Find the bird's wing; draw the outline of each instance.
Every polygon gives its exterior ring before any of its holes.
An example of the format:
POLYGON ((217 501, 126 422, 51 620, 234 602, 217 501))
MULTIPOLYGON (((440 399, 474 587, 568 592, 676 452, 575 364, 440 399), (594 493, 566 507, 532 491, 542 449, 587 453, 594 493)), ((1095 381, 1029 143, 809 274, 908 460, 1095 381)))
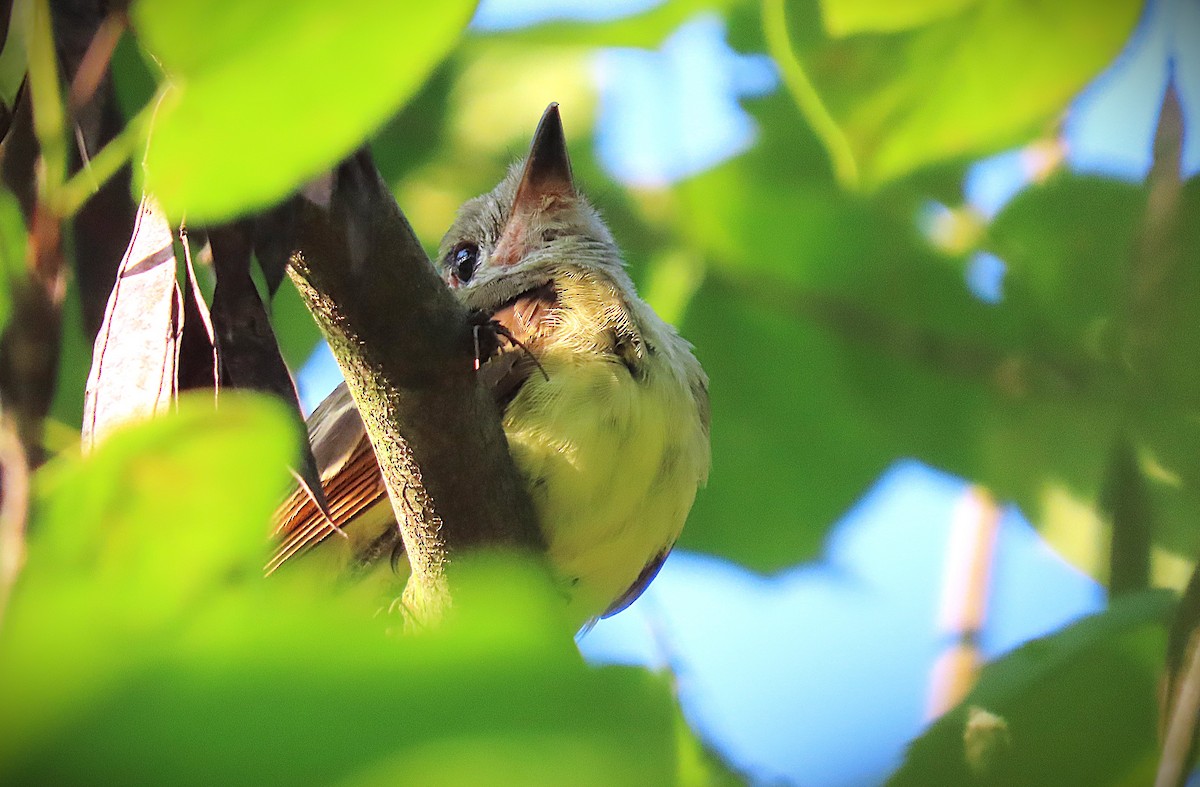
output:
POLYGON ((296 488, 276 512, 274 534, 280 542, 265 569, 268 574, 278 568, 284 561, 316 544, 386 496, 386 490, 380 469, 360 416, 346 385, 342 383, 321 404, 308 419, 309 436, 331 518, 326 516, 303 487, 296 488))
MULTIPOLYGON (((387 493, 379 466, 355 403, 343 381, 321 404, 308 419, 309 438, 332 519, 326 515, 303 487, 295 489, 276 512, 274 533, 280 542, 265 569, 269 575, 288 559, 315 545, 385 498, 387 493)), ((491 391, 502 412, 538 367, 534 354, 528 347, 539 339, 543 320, 555 300, 553 288, 543 288, 519 297, 499 308, 493 316, 503 331, 493 354, 482 363, 478 373, 481 383, 491 391)))
MULTIPOLYGON (((344 381, 313 412, 307 423, 311 445, 331 517, 327 517, 303 487, 295 489, 276 512, 274 534, 280 541, 266 568, 268 575, 290 558, 312 547, 336 531, 348 526, 353 519, 386 498, 387 492, 377 460, 353 398, 344 381)), ((517 297, 495 309, 490 318, 498 327, 499 339, 491 356, 483 360, 478 372, 480 381, 490 392, 503 413, 532 374, 543 373, 534 354, 548 326, 544 319, 553 312, 557 296, 552 285, 546 285, 517 297)), ((629 603, 644 589, 644 585, 630 589, 629 603)), ((656 569, 644 580, 647 585, 656 569)))

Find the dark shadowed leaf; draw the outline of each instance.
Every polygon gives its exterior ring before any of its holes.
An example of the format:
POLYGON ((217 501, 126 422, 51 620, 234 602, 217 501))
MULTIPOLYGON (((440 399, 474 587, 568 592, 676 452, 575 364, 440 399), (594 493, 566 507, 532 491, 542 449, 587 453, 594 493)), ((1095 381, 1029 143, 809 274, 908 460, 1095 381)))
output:
POLYGON ((216 392, 219 386, 219 367, 211 314, 198 280, 188 238, 184 232, 181 243, 184 253, 185 281, 183 285, 183 324, 179 344, 179 361, 178 378, 180 391, 196 388, 216 392))
MULTIPOLYGON (((208 229, 217 281, 213 296, 212 319, 222 385, 270 394, 286 405, 294 416, 297 428, 303 428, 303 418, 295 385, 282 357, 269 318, 250 273, 251 258, 254 247, 254 226, 249 220, 208 229)), ((328 511, 317 467, 308 443, 304 441, 293 471, 323 512, 328 511)))

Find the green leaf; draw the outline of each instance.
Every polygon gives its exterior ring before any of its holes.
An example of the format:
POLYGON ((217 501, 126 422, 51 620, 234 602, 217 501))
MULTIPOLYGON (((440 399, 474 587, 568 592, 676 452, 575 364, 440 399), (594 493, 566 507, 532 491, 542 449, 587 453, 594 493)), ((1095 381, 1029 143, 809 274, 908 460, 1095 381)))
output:
MULTIPOLYGON (((712 275, 697 294, 684 327, 711 379, 713 466, 708 488, 701 492, 680 544, 730 557, 760 571, 775 570, 819 555, 826 532, 890 463, 909 456, 993 486, 1002 497, 1037 502, 1049 479, 1099 479, 1106 431, 1096 428, 1094 409, 1085 401, 1068 403, 1003 389, 1007 358, 985 330, 959 335, 932 325, 916 327, 868 304, 842 301, 778 286, 752 287, 712 275), (728 523, 754 522, 754 539, 728 523)), ((915 277, 895 289, 921 290, 915 277)))
POLYGON ((271 203, 350 152, 393 113, 418 89, 437 62, 453 47, 475 4, 467 0, 421 5, 375 1, 346 7, 310 0, 280 4, 263 0, 210 2, 202 0, 139 0, 131 10, 138 38, 166 70, 167 82, 150 131, 145 188, 155 194, 171 215, 186 213, 191 220, 217 221, 271 203))
POLYGON ((889 463, 891 453, 875 439, 868 424, 857 418, 858 412, 837 399, 846 389, 839 383, 839 352, 815 326, 770 308, 759 308, 709 282, 698 292, 683 326, 710 378, 713 464, 707 488, 701 491, 679 542, 682 547, 714 553, 761 571, 776 570, 819 555, 826 531, 889 463), (750 523, 753 537, 731 523, 750 523))
MULTIPOLYGON (((1004 308, 1020 313, 1027 324, 1025 344, 1056 362, 1057 372, 1047 392, 1056 400, 1059 425, 1039 437, 1032 433, 1008 447, 1025 458, 1026 493, 1018 498, 1040 526, 1052 532, 1059 548, 1101 535, 1094 526, 1105 519, 1097 499, 1109 455, 1120 440, 1131 441, 1154 499, 1155 544, 1179 555, 1194 555, 1200 544, 1195 522, 1200 506, 1200 466, 1194 448, 1200 429, 1191 414, 1200 391, 1200 374, 1192 360, 1200 351, 1200 302, 1193 296, 1200 284, 1200 272, 1194 263, 1200 250, 1200 178, 1184 186, 1176 218, 1179 233, 1163 242, 1177 254, 1142 254, 1148 196, 1146 187, 1063 174, 1018 196, 991 224, 987 243, 1007 264, 1004 308), (1059 491, 1069 494, 1071 506, 1055 505, 1033 485, 1040 472, 1044 489, 1067 482, 1059 491), (1041 462, 1052 451, 1075 456, 1052 471, 1041 462), (1072 421, 1078 425, 1075 451, 1063 431, 1072 421)), ((1102 576, 1101 565, 1075 559, 1090 571, 1102 576)))
POLYGON ((1065 784, 1110 785, 1144 783, 1157 755, 1155 688, 1165 646, 1165 627, 1174 606, 1174 595, 1160 590, 1121 598, 1107 611, 1085 619, 1049 637, 1029 643, 984 668, 978 684, 958 707, 945 715, 911 745, 904 764, 888 783, 894 785, 1033 784, 1065 784), (1007 742, 994 747, 978 773, 970 771, 964 743, 972 707, 997 716, 1007 730, 1007 742))
POLYGON ((649 49, 656 48, 682 24, 703 13, 731 13, 754 4, 748 0, 673 0, 658 4, 642 13, 601 22, 557 20, 527 27, 491 32, 472 32, 473 37, 484 39, 500 39, 543 47, 557 48, 567 46, 596 48, 601 47, 633 47, 649 49))
POLYGON ((1041 321, 1041 329, 1029 338, 1044 344, 1050 339, 1099 362, 1109 362, 1118 352, 1114 345, 1128 280, 1129 258, 1145 204, 1145 191, 1139 186, 1101 178, 1062 173, 1019 194, 991 223, 985 245, 1006 263, 1004 308, 1022 312, 1041 321))
MULTIPOLYGON (((211 395, 181 396, 178 412, 117 429, 85 458, 63 458, 43 468, 37 476, 37 536, 31 543, 30 583, 63 579, 148 593, 141 607, 148 616, 160 604, 167 607, 224 580, 230 571, 258 570, 246 557, 264 546, 269 518, 287 485, 287 466, 296 450, 297 433, 283 408, 270 399, 230 393, 222 395, 219 409, 213 409, 211 395)), ((125 599, 100 597, 90 600, 102 606, 125 599)))
POLYGON ((980 0, 921 0, 914 2, 897 3, 886 0, 822 0, 821 5, 822 18, 827 32, 834 38, 842 38, 855 34, 864 33, 901 31, 919 27, 949 16, 976 3, 980 0))
POLYGON ((1143 4, 1137 0, 1121 0, 1100 8, 1085 0, 1030 4, 1007 0, 979 0, 971 3, 891 4, 908 12, 885 16, 872 2, 825 2, 826 22, 835 37, 824 35, 816 0, 769 0, 764 13, 767 39, 793 97, 827 147, 842 185, 872 188, 929 165, 980 156, 1032 138, 1060 116, 1067 102, 1115 56, 1132 30, 1143 4), (865 33, 868 28, 898 32, 865 33), (947 15, 958 4, 962 10, 947 15))
POLYGON ((1145 187, 1062 173, 1018 196, 995 220, 980 243, 1005 261, 1004 299, 992 306, 971 296, 964 281, 967 256, 942 256, 917 234, 914 220, 920 200, 911 178, 869 198, 843 195, 826 182, 803 134, 787 129, 774 98, 754 104, 764 132, 758 148, 677 186, 679 233, 709 264, 709 283, 701 289, 684 325, 713 381, 714 469, 709 488, 701 493, 681 543, 738 559, 754 569, 771 570, 819 553, 824 532, 890 462, 910 456, 987 486, 1003 500, 1014 500, 1070 561, 1099 578, 1107 574, 1106 515, 1099 496, 1112 451, 1122 438, 1132 441, 1149 481, 1156 512, 1156 576, 1161 582, 1184 579, 1164 551, 1193 555, 1200 541, 1194 522, 1200 511, 1200 467, 1191 448, 1200 437, 1188 408, 1200 393, 1200 372, 1186 359, 1200 353, 1196 260, 1200 178, 1186 185, 1181 200, 1178 263, 1150 270, 1155 294, 1130 335, 1131 259, 1138 245, 1147 197, 1145 187), (726 524, 746 516, 762 525, 748 540, 726 524), (725 385, 738 387, 730 400, 725 385))
POLYGON ((270 309, 272 327, 275 332, 281 353, 291 369, 301 369, 321 341, 320 331, 296 289, 290 282, 285 281, 282 285, 272 301, 270 309))
POLYGON ((681 185, 683 234, 712 259, 708 282, 699 290, 684 326, 711 378, 714 465, 709 487, 701 493, 680 543, 739 560, 754 569, 773 570, 819 554, 826 531, 890 463, 909 456, 986 485, 1003 499, 1017 501, 1053 541, 1088 570, 1102 576, 1104 559, 1093 547, 1096 531, 1079 527, 1081 513, 1101 522, 1098 493, 1122 419, 1117 375, 1097 357, 1094 321, 1115 303, 1141 196, 1136 188, 1086 180, 1034 190, 997 222, 992 243, 1013 259, 1003 303, 989 306, 970 295, 963 278, 964 259, 938 255, 917 234, 910 214, 898 207, 894 194, 867 200, 840 195, 828 186, 804 179, 803 157, 771 145, 681 185), (730 521, 755 521, 754 540, 727 526, 730 521), (770 178, 770 166, 790 177, 770 178), (1049 254, 1053 270, 1038 265, 1049 254))
MULTIPOLYGON (((680 544, 730 557, 758 570, 774 570, 819 555, 826 532, 891 462, 913 455, 950 470, 979 472, 983 457, 992 457, 989 376, 1020 338, 1006 315, 970 296, 962 277, 962 262, 935 254, 917 232, 910 213, 891 201, 849 197, 832 188, 823 176, 812 142, 792 125, 764 123, 764 143, 739 158, 678 186, 680 232, 710 263, 709 279, 696 295, 683 326, 710 376, 714 465, 708 488, 701 492, 680 544), (755 539, 728 525, 738 521, 755 522, 755 539)), ((756 106, 761 118, 773 118, 789 108, 782 99, 771 99, 756 106)))
POLYGON ((231 583, 260 577, 269 516, 284 490, 297 435, 282 407, 267 399, 229 395, 214 412, 210 396, 182 397, 179 412, 117 429, 87 458, 60 456, 36 474, 27 564, 19 579, 0 639, 0 680, 6 700, 1 726, 0 761, 8 761, 64 714, 79 713, 91 695, 116 678, 130 659, 149 658, 159 651, 164 632, 231 583))
POLYGON ((7 188, 0 188, 0 329, 6 325, 12 305, 12 288, 26 277, 26 253, 27 239, 25 223, 17 200, 7 188))
MULTIPOLYGON (((492 559, 459 570, 455 615, 439 628, 400 637, 384 635, 385 626, 401 626, 399 617, 372 614, 362 595, 332 593, 327 578, 303 570, 265 581, 260 575, 227 585, 206 600, 176 605, 160 623, 111 638, 101 626, 81 626, 81 611, 66 604, 49 606, 45 593, 26 586, 23 603, 51 617, 16 621, 0 640, 0 685, 7 701, 0 708, 0 776, 5 782, 78 781, 116 776, 143 783, 288 783, 557 784, 670 783, 678 766, 676 712, 668 680, 633 668, 587 668, 552 610, 561 611, 561 600, 539 574, 514 563, 492 559), (37 679, 21 677, 36 669, 37 679)), ((126 614, 138 614, 136 601, 126 593, 126 614)), ((123 617, 116 613, 100 622, 109 626, 123 617)))
POLYGON ((636 669, 593 669, 584 664, 563 621, 562 597, 539 566, 489 554, 455 562, 455 604, 442 626, 401 637, 388 634, 404 621, 388 612, 399 590, 389 567, 385 583, 338 589, 320 565, 302 562, 267 580, 261 575, 268 516, 280 498, 295 437, 286 414, 273 400, 226 395, 215 412, 205 396, 182 401, 179 413, 116 430, 88 458, 60 459, 40 471, 28 559, 0 636, 0 783, 123 781, 182 784, 416 781, 435 784, 670 783, 688 739, 681 737, 669 681, 636 669))

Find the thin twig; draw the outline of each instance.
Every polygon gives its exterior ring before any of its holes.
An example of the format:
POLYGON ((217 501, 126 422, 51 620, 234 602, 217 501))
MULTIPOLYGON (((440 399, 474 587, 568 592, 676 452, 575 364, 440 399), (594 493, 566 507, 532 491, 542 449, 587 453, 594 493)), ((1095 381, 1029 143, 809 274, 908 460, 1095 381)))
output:
POLYGON ((0 416, 0 628, 14 586, 25 559, 25 534, 28 506, 29 468, 13 422, 6 416, 0 416))
MULTIPOLYGON (((104 78, 113 54, 127 23, 125 13, 113 12, 108 14, 99 26, 82 58, 68 92, 68 112, 74 117, 83 106, 89 102, 104 78)), ((81 155, 86 159, 87 151, 81 151, 81 155)))
POLYGON ((1189 643, 1191 655, 1184 678, 1176 695, 1174 707, 1167 730, 1154 787, 1178 787, 1184 784, 1190 771, 1197 719, 1200 709, 1200 649, 1197 645, 1197 637, 1194 633, 1189 643))
POLYGON ((950 635, 953 640, 935 664, 928 703, 928 716, 935 719, 962 701, 975 683, 981 664, 978 640, 986 618, 987 599, 1001 513, 991 495, 981 487, 973 486, 961 498, 953 516, 945 561, 945 575, 943 579, 939 630, 950 635))

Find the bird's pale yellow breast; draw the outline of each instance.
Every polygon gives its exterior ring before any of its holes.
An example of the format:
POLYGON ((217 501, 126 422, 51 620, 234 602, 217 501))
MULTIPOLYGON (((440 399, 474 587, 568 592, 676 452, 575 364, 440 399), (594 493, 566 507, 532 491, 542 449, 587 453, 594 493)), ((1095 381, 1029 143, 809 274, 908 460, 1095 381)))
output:
POLYGON ((590 272, 564 271, 554 278, 559 302, 543 337, 533 349, 545 373, 531 375, 505 412, 504 426, 516 463, 526 477, 548 543, 551 561, 564 580, 573 584, 572 603, 582 618, 596 616, 635 582, 644 567, 676 540, 708 466, 707 437, 695 391, 657 343, 678 342, 691 355, 674 331, 660 336, 656 325, 642 325, 613 284, 590 272), (631 351, 639 355, 625 363, 614 347, 624 329, 641 345, 631 351))

